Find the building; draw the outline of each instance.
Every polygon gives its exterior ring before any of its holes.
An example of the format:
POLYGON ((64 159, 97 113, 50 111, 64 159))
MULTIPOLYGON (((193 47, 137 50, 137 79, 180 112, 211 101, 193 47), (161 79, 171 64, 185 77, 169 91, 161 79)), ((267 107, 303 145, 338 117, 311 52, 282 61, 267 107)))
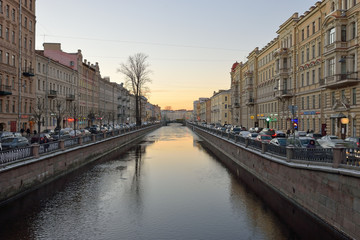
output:
POLYGON ((219 90, 218 92, 214 92, 213 96, 209 99, 211 99, 211 123, 223 125, 225 124, 229 124, 231 119, 230 110, 229 105, 231 105, 230 98, 230 90, 219 90))
POLYGON ((323 134, 331 134, 344 138, 348 136, 359 136, 359 118, 360 110, 357 102, 360 83, 358 75, 359 63, 358 31, 360 6, 358 1, 325 0, 317 2, 301 15, 295 13, 281 25, 277 31, 277 37, 260 50, 256 49, 249 53, 246 63, 234 63, 231 69, 231 111, 232 115, 231 123, 235 125, 242 125, 248 128, 253 127, 270 127, 286 131, 292 128, 295 121, 298 125, 299 130, 319 132, 323 134))
POLYGON ((33 80, 34 74, 35 52, 35 0, 23 1, 21 5, 19 1, 7 0, 2 0, 0 7, 0 130, 15 131, 22 129, 29 129, 33 130, 34 125, 33 116, 33 108, 35 104, 35 81, 33 80))

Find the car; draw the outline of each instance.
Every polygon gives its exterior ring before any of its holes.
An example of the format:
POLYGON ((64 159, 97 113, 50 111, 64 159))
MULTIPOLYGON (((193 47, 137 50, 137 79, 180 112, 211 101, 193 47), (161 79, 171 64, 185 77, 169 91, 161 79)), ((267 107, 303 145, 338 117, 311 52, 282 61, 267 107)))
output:
POLYGON ((360 145, 360 137, 349 137, 345 139, 345 141, 350 142, 354 142, 359 149, 360 145))
POLYGON ((83 136, 87 135, 91 135, 90 131, 86 129, 80 129, 80 131, 83 136))
POLYGON ((248 131, 241 131, 239 134, 240 136, 245 138, 250 134, 252 134, 248 131))
POLYGON ((283 147, 287 146, 287 139, 282 137, 278 138, 278 137, 274 138, 270 141, 270 144, 278 146, 285 146, 283 147))
POLYGON ((320 139, 317 140, 322 147, 325 148, 332 148, 338 146, 346 147, 347 148, 351 148, 355 147, 354 143, 350 141, 344 141, 343 139, 339 139, 337 136, 333 135, 327 135, 325 136, 324 136, 320 139))
POLYGON ((66 139, 72 137, 69 134, 69 132, 62 130, 60 130, 60 133, 56 133, 50 136, 52 137, 54 141, 58 141, 60 139, 66 139))
POLYGON ((323 137, 322 136, 320 133, 310 133, 306 134, 307 137, 311 137, 315 139, 319 139, 323 137))
POLYGON ((233 127, 230 131, 231 135, 232 134, 238 135, 241 131, 241 128, 239 127, 233 127))
POLYGON ((12 132, 11 132, 4 131, 0 132, 0 140, 1 142, 4 138, 13 137, 14 136, 12 132))
POLYGON ((75 138, 73 137, 78 137, 82 135, 82 132, 79 130, 71 130, 69 133, 70 137, 75 138))
POLYGON ((53 139, 51 135, 47 133, 39 133, 41 134, 37 134, 33 136, 30 140, 31 144, 35 143, 39 143, 46 135, 46 138, 50 141, 54 140, 53 139))
POLYGON ((307 133, 304 131, 295 131, 295 136, 298 137, 306 137, 307 133))
POLYGON ((255 132, 251 132, 253 133, 249 133, 247 136, 247 138, 254 140, 256 140, 256 138, 259 134, 255 132))
POLYGON ((300 137, 292 138, 294 137, 289 137, 287 140, 287 145, 293 145, 294 147, 301 148, 307 148, 307 147, 310 142, 310 140, 314 140, 315 142, 315 148, 323 148, 323 146, 319 144, 319 142, 310 137, 300 137))
POLYGON ((4 150, 13 149, 17 148, 30 146, 30 144, 27 138, 23 137, 9 137, 2 140, 2 149, 4 150))
POLYGON ((276 138, 286 138, 286 134, 284 132, 280 131, 275 131, 276 136, 275 134, 276 138))
POLYGON ((269 143, 271 141, 272 137, 271 135, 259 134, 256 138, 257 141, 260 141, 269 143))
POLYGON ((269 135, 274 138, 275 136, 276 138, 276 133, 275 130, 266 128, 265 128, 259 133, 262 135, 269 135))

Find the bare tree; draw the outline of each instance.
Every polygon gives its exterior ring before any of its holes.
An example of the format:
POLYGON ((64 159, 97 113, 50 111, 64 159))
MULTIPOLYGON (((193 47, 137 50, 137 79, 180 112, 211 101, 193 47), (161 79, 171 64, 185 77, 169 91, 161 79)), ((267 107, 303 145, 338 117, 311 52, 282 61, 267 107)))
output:
POLYGON ((141 97, 145 95, 149 91, 145 84, 152 82, 149 76, 151 72, 149 69, 149 65, 147 61, 148 56, 142 53, 138 53, 133 56, 129 56, 127 63, 121 63, 117 71, 125 75, 125 85, 130 86, 130 90, 135 97, 135 110, 136 124, 137 126, 141 125, 141 97))
POLYGON ((65 113, 67 112, 66 106, 64 102, 65 101, 60 101, 58 100, 56 104, 56 109, 52 109, 51 111, 54 116, 55 116, 57 123, 57 125, 55 129, 59 131, 60 133, 61 126, 61 122, 65 113))
POLYGON ((36 106, 32 108, 34 113, 33 114, 35 123, 37 124, 38 130, 37 132, 40 133, 41 129, 41 125, 44 121, 43 122, 43 117, 45 110, 43 104, 38 100, 36 106))

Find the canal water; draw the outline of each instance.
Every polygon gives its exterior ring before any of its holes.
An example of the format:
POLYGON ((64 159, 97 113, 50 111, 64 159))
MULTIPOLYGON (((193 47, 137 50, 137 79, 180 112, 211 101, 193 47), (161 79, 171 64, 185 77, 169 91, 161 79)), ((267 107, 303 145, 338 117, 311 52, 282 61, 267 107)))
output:
POLYGON ((232 174, 213 156, 203 148, 201 140, 189 129, 180 125, 174 124, 159 129, 149 134, 139 143, 131 147, 126 153, 116 154, 89 165, 39 189, 5 206, 0 209, 0 239, 109 239, 257 239, 299 239, 296 235, 257 196, 232 174))

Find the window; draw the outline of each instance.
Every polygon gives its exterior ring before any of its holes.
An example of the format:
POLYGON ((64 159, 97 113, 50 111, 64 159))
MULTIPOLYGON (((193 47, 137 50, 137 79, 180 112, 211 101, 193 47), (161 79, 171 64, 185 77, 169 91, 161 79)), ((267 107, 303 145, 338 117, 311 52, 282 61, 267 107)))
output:
POLYGON ((33 5, 32 0, 30 0, 29 3, 29 7, 32 12, 33 9, 33 5))
POLYGON ((315 20, 312 24, 312 34, 316 33, 315 32, 315 20))
POLYGON ((320 83, 321 75, 321 68, 319 66, 318 71, 318 80, 320 83))
POLYGON ((302 36, 301 34, 302 37, 302 40, 304 40, 304 29, 302 29, 302 34, 301 32, 302 36))
POLYGON ((315 84, 315 70, 312 70, 312 84, 315 84))
POLYGON ((29 21, 29 30, 32 31, 33 29, 32 21, 30 19, 29 21))
POLYGON ((9 5, 6 5, 6 10, 5 8, 6 13, 6 17, 9 18, 9 12, 10 8, 9 5))
POLYGON ((6 28, 5 33, 5 38, 8 42, 9 40, 9 28, 6 28))
POLYGON ((301 54, 301 62, 303 65, 304 61, 304 51, 302 51, 301 54))
POLYGON ((312 59, 316 58, 315 57, 315 45, 312 45, 312 59))
POLYGON ((3 11, 3 2, 4 1, 0 0, 0 13, 4 12, 3 11))
POLYGON ((312 108, 315 109, 315 95, 313 95, 312 98, 312 108))
POLYGON ((356 88, 352 88, 352 104, 355 105, 356 105, 356 88))
POLYGON ((0 38, 4 37, 3 36, 2 31, 2 25, 0 23, 0 38))
POLYGON ((319 94, 318 97, 318 107, 320 110, 321 106, 321 94, 319 94))
POLYGON ((15 55, 12 55, 12 66, 15 66, 15 55))
POLYGON ((357 136, 356 131, 357 133, 356 129, 357 131, 356 126, 356 122, 357 124, 356 119, 353 119, 352 124, 352 128, 353 132, 352 130, 352 136, 357 136))
POLYGON ((334 106, 335 104, 336 99, 335 98, 335 92, 332 92, 331 95, 331 105, 334 106))
POLYGON ((24 27, 27 28, 27 17, 24 17, 24 27))
POLYGON ((328 33, 328 44, 333 44, 335 41, 335 28, 331 28, 328 33))
POLYGON ((333 58, 329 60, 329 69, 328 76, 333 76, 335 73, 335 58, 333 58))
POLYGON ((308 25, 307 27, 307 37, 311 36, 310 35, 310 30, 308 29, 310 29, 308 25))
POLYGON ((356 36, 356 23, 354 22, 352 23, 351 24, 351 39, 354 39, 356 36))
POLYGON ((6 53, 6 59, 5 63, 8 64, 9 64, 9 53, 6 53))
POLYGON ((318 45, 318 52, 317 56, 319 57, 321 54, 321 42, 319 42, 318 45))
POLYGON ((304 87, 304 74, 301 74, 301 86, 304 87))
POLYGON ((342 25, 341 28, 341 40, 342 42, 346 42, 346 25, 342 25))
POLYGON ((307 86, 310 85, 310 73, 308 72, 306 72, 306 82, 307 86))
POLYGON ((306 97, 307 105, 307 109, 310 109, 310 97, 308 96, 306 97))
POLYGON ((12 43, 15 44, 15 31, 12 31, 12 43))
POLYGON ((301 104, 303 110, 304 108, 304 97, 301 98, 301 104))
POLYGON ((12 9, 12 19, 14 22, 16 17, 15 14, 15 9, 12 9))
POLYGON ((325 92, 324 101, 325 108, 327 108, 327 104, 328 94, 326 93, 325 92))
POLYGON ((309 61, 310 57, 310 51, 308 47, 306 50, 306 61, 309 61))
POLYGON ((0 63, 4 62, 3 61, 3 57, 2 50, 0 50, 0 63))

